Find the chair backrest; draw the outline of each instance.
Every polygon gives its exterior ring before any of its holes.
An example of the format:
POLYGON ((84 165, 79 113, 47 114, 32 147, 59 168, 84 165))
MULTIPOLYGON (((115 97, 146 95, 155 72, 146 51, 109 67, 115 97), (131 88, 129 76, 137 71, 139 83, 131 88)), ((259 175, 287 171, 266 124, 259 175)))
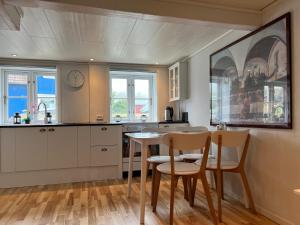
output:
POLYGON ((249 130, 232 131, 228 131, 220 130, 221 131, 216 131, 212 132, 211 138, 213 143, 218 144, 219 142, 219 136, 223 137, 222 138, 222 146, 230 148, 235 148, 243 146, 246 140, 249 133, 249 130))
POLYGON ((218 131, 212 132, 211 137, 212 143, 214 143, 218 146, 217 161, 217 166, 219 170, 221 166, 222 156, 222 148, 225 147, 236 150, 241 150, 241 153, 238 152, 239 156, 239 166, 244 166, 244 164, 248 150, 248 149, 250 138, 249 130, 241 130, 237 131, 218 131))
POLYGON ((164 140, 169 146, 169 154, 171 158, 171 173, 175 174, 174 173, 174 150, 178 150, 185 151, 199 149, 200 153, 202 149, 204 149, 202 162, 200 166, 200 170, 205 171, 209 152, 210 144, 210 132, 197 132, 183 133, 175 132, 173 133, 169 133, 164 140))

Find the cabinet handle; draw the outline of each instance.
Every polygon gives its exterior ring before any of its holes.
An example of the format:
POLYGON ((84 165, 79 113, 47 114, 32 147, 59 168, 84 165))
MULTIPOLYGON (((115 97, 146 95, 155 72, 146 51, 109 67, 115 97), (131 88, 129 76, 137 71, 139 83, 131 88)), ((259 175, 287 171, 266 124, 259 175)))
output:
POLYGON ((42 133, 46 131, 46 129, 45 128, 41 128, 40 131, 41 133, 42 131, 42 133))
POLYGON ((104 152, 108 151, 108 149, 106 148, 102 148, 101 151, 104 152))
POLYGON ((106 127, 102 127, 101 130, 103 131, 107 131, 107 128, 106 127))
POLYGON ((56 130, 53 128, 48 129, 49 132, 54 132, 56 130))

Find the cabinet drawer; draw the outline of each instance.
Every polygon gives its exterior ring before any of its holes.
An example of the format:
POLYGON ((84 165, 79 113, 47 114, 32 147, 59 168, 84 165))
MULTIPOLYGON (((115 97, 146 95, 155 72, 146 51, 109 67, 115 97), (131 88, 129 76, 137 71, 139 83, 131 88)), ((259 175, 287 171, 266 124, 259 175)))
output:
POLYGON ((91 127, 91 142, 92 146, 101 145, 117 145, 118 143, 118 136, 119 138, 118 131, 118 127, 108 126, 95 126, 91 127))
POLYGON ((91 166, 107 166, 118 165, 118 146, 95 146, 91 148, 91 166))

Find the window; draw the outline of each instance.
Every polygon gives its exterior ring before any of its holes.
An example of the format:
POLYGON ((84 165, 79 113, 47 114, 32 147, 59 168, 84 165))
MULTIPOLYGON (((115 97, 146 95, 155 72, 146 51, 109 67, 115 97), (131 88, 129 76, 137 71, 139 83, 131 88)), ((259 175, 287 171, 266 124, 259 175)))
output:
POLYGON ((11 122, 15 113, 19 112, 22 118, 26 117, 28 112, 30 112, 32 120, 38 121, 42 121, 44 118, 44 109, 43 105, 38 111, 37 107, 41 102, 45 103, 47 107, 47 111, 51 113, 53 120, 57 120, 56 103, 56 70, 52 69, 33 69, 31 70, 26 68, 22 69, 11 68, 3 68, 4 76, 4 94, 3 92, 4 100, 4 120, 7 122, 11 122))
POLYGON ((153 95, 154 91, 152 90, 155 88, 153 84, 153 80, 155 79, 155 73, 145 72, 112 71, 110 73, 110 92, 111 102, 110 113, 111 121, 153 121, 156 119, 155 106, 154 102, 156 100, 153 95))

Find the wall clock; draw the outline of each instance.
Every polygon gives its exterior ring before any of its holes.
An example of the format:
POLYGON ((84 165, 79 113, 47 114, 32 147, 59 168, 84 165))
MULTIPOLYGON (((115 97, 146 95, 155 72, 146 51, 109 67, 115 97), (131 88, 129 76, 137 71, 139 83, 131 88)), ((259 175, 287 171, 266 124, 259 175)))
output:
POLYGON ((66 80, 66 84, 70 86, 70 87, 77 88, 82 87, 85 81, 85 78, 83 74, 78 70, 74 70, 70 71, 67 75, 66 80))

